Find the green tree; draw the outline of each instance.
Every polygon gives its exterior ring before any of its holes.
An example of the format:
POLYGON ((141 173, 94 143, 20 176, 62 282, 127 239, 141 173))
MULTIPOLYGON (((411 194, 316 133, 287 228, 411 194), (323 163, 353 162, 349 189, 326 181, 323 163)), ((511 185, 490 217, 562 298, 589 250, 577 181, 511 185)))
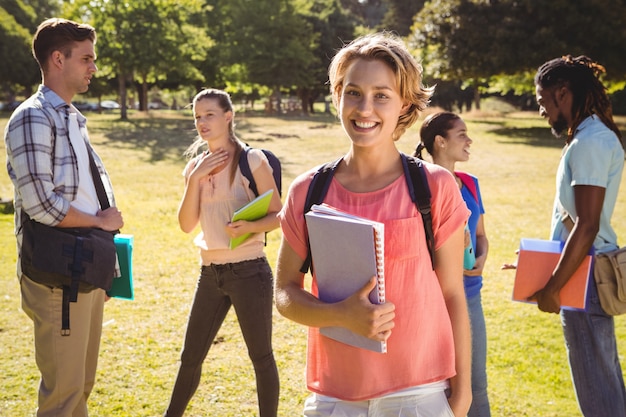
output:
POLYGON ((10 15, 15 23, 29 32, 34 33, 38 23, 38 16, 33 6, 24 3, 24 1, 16 0, 0 0, 0 9, 3 9, 5 14, 10 15))
POLYGON ((311 44, 316 42, 319 35, 312 33, 311 26, 295 9, 294 4, 287 0, 268 0, 256 3, 256 7, 250 7, 250 0, 230 0, 233 12, 233 26, 229 31, 230 57, 230 63, 240 63, 245 64, 249 81, 274 88, 277 93, 282 88, 289 88, 302 84, 309 84, 311 75, 308 70, 309 65, 314 59, 311 44))
MULTIPOLYGON (((626 0, 580 0, 576 2, 565 0, 554 0, 547 2, 540 0, 430 0, 417 15, 409 38, 423 59, 427 74, 436 79, 460 81, 473 87, 477 93, 475 103, 479 103, 478 91, 498 88, 502 94, 508 91, 525 92, 519 80, 527 80, 540 64, 549 59, 566 54, 578 55, 585 54, 607 66, 610 79, 623 79, 626 72, 626 60, 614 51, 623 49, 626 38, 626 0)), ((533 88, 531 83, 526 88, 526 93, 533 88)))
POLYGON ((215 78, 225 83, 234 81, 241 85, 270 87, 278 104, 283 91, 291 91, 300 86, 309 86, 313 80, 310 66, 317 60, 313 53, 320 34, 313 33, 311 24, 302 16, 302 7, 307 11, 306 2, 298 0, 266 0, 261 2, 246 0, 213 0, 208 11, 209 20, 216 23, 211 29, 211 37, 215 36, 216 45, 209 54, 210 60, 206 65, 215 69, 220 74, 215 78))
POLYGON ((147 94, 150 85, 171 76, 182 81, 192 82, 203 79, 195 64, 203 60, 211 41, 206 36, 204 31, 187 23, 188 16, 198 13, 202 6, 199 0, 135 0, 129 3, 117 0, 89 0, 76 3, 74 13, 79 16, 86 16, 98 32, 97 52, 105 72, 118 79, 119 97, 122 107, 121 116, 124 120, 127 116, 127 87, 135 81, 139 87, 139 101, 141 110, 147 110, 147 94))
POLYGON ((387 0, 388 6, 387 10, 379 26, 379 29, 392 31, 403 37, 409 35, 411 32, 411 27, 413 24, 413 20, 416 15, 424 6, 425 0, 387 0))
POLYGON ((299 85, 298 94, 301 100, 303 109, 313 113, 313 103, 321 95, 325 96, 329 94, 328 82, 328 67, 335 52, 341 48, 345 42, 351 41, 355 35, 355 29, 359 20, 342 8, 339 0, 315 0, 310 9, 304 16, 311 25, 315 33, 320 35, 314 47, 313 54, 315 58, 311 63, 308 69, 311 76, 309 85, 299 85))
POLYGON ((422 10, 417 14, 412 31, 411 42, 418 50, 425 68, 425 72, 431 79, 449 82, 460 81, 476 91, 475 106, 480 108, 479 88, 490 75, 499 72, 496 61, 499 57, 493 49, 503 46, 494 34, 500 27, 504 27, 510 22, 503 22, 502 17, 498 16, 499 26, 491 26, 493 9, 488 3, 477 3, 467 0, 437 0, 427 2, 422 10), (487 31, 483 28, 494 28, 487 31))
POLYGON ((34 11, 36 18, 33 29, 33 34, 35 28, 45 19, 56 17, 66 17, 61 14, 62 6, 65 1, 63 0, 6 0, 9 2, 21 3, 22 5, 31 9, 34 11))
MULTIPOLYGON (((531 23, 531 28, 526 34, 529 38, 532 33, 541 33, 541 39, 535 39, 525 50, 532 58, 533 69, 548 59, 567 54, 578 55, 585 54, 607 67, 607 79, 612 80, 623 79, 626 74, 626 60, 620 52, 626 43, 626 0, 579 0, 575 2, 564 0, 555 0, 548 2, 536 0, 523 0, 514 11, 521 21, 526 20, 531 23)), ((516 4, 511 0, 507 0, 507 4, 516 4)))
POLYGON ((259 98, 259 93, 270 94, 277 100, 284 91, 297 95, 300 99, 303 110, 311 109, 312 101, 328 90, 325 86, 327 78, 326 73, 329 60, 345 39, 349 40, 353 37, 356 20, 340 5, 339 0, 276 0, 260 2, 246 1, 212 0, 205 9, 206 13, 203 20, 215 22, 207 27, 207 32, 216 42, 202 64, 203 72, 213 86, 227 89, 235 99, 251 100, 259 98))
POLYGON ((30 95, 33 87, 40 79, 40 74, 37 64, 32 55, 31 50, 32 35, 37 25, 37 17, 34 9, 24 4, 20 1, 0 0, 0 62, 4 63, 0 67, 0 87, 11 100, 13 100, 17 89, 22 89, 26 95, 30 95))
POLYGON ((370 32, 379 26, 383 19, 388 9, 388 0, 341 0, 342 6, 349 10, 351 14, 359 18, 361 25, 359 32, 362 33, 370 32))

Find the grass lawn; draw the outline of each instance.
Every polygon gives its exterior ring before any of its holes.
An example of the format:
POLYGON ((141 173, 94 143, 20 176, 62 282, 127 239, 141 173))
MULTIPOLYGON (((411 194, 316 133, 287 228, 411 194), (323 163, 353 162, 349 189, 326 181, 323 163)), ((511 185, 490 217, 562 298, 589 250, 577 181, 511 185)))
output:
MULTIPOLYGON (((130 121, 120 121, 117 114, 89 115, 90 138, 109 169, 126 225, 121 232, 135 235, 134 260, 135 301, 111 300, 106 305, 97 385, 89 401, 92 416, 160 416, 164 411, 173 385, 188 312, 198 273, 198 254, 192 243, 193 236, 180 232, 175 214, 183 187, 181 172, 185 163, 181 155, 195 134, 190 112, 131 113, 130 121)), ((580 415, 572 391, 558 316, 539 312, 534 305, 511 302, 514 272, 499 270, 503 263, 513 261, 521 237, 548 238, 556 168, 562 143, 551 136, 547 123, 535 113, 483 111, 464 115, 473 143, 471 160, 456 167, 478 175, 486 211, 486 228, 491 247, 484 275, 483 301, 487 324, 489 393, 494 416, 570 417, 580 415)), ((12 214, 0 214, 0 371, 3 380, 0 395, 0 417, 34 416, 39 376, 34 361, 32 323, 21 310, 19 288, 14 272, 16 259, 12 214)), ((237 131, 244 142, 273 150, 283 161, 283 193, 296 175, 315 165, 333 159, 345 152, 349 143, 335 119, 328 115, 271 117, 242 113, 237 115, 237 131)), ((201 384, 189 407, 188 416, 257 416, 253 371, 234 314, 231 310, 206 360, 201 384)), ((274 314, 274 344, 281 380, 280 416, 299 416, 307 393, 304 382, 306 329, 274 314)), ((626 243, 626 193, 621 194, 613 220, 622 244, 626 243)), ((397 144, 402 151, 412 153, 418 139, 419 122, 397 144)), ((275 231, 268 235, 267 256, 274 267, 281 232, 275 231)), ((0 199, 12 198, 12 186, 4 168, 0 172, 0 199)), ((616 326, 620 353, 626 352, 625 317, 617 317, 616 326)), ((0 115, 0 128, 3 132, 9 115, 0 115)), ((626 132, 626 118, 619 118, 621 128, 626 132)), ((2 141, 0 155, 5 155, 2 141)))

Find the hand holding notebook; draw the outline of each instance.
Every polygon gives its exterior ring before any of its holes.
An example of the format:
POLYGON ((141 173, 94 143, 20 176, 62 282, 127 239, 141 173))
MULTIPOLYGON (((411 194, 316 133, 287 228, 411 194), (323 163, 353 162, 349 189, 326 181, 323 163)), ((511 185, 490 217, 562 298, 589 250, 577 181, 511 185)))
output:
MULTIPOLYGON (((253 221, 264 217, 268 214, 269 207, 273 193, 273 189, 270 189, 234 212, 231 222, 234 222, 240 220, 253 221)), ((252 235, 250 232, 241 236, 235 238, 231 238, 230 243, 230 249, 234 249, 252 235)))
MULTIPOLYGON (((537 303, 531 297, 538 291, 545 287, 560 259, 563 243, 558 241, 553 241, 523 238, 521 239, 512 297, 514 301, 537 303)), ((593 279, 592 256, 588 254, 564 287, 560 290, 561 309, 585 310, 589 280, 593 279)))
MULTIPOLYGON (((358 292, 367 284, 372 277, 377 277, 376 288, 368 295, 372 304, 381 304, 385 302, 384 278, 384 224, 343 212, 327 205, 313 205, 310 212, 305 214, 311 249, 313 270, 315 274, 319 300, 331 303, 342 301, 358 292)), ((320 329, 320 333, 338 341, 378 352, 386 352, 386 343, 359 335, 344 327, 325 327, 320 329)))

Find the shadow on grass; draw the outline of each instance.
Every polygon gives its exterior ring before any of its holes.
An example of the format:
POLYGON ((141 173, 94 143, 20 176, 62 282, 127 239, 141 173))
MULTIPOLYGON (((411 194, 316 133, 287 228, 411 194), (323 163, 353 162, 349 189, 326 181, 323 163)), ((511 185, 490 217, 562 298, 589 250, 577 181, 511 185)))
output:
MULTIPOLYGON (((148 162, 155 162, 165 160, 180 160, 185 150, 195 140, 196 132, 191 114, 187 112, 183 113, 169 113, 160 115, 132 114, 128 120, 115 119, 90 121, 89 132, 101 134, 105 139, 108 146, 122 148, 130 147, 147 152, 150 156, 148 162)), ((283 137, 284 134, 254 129, 254 124, 247 121, 247 117, 265 117, 265 115, 256 113, 250 114, 238 114, 236 121, 236 131, 243 141, 252 140, 256 142, 263 142, 283 137)), ((317 113, 309 116, 303 115, 286 115, 280 116, 272 115, 267 117, 279 118, 287 122, 319 122, 316 128, 326 127, 336 123, 336 118, 329 114, 317 113)))
POLYGON ((142 116, 134 116, 126 120, 119 119, 93 123, 90 127, 90 131, 99 133, 107 140, 107 146, 123 148, 131 147, 140 150, 144 150, 150 155, 149 162, 155 162, 170 159, 180 160, 181 156, 185 150, 193 141, 196 134, 192 119, 188 116, 181 115, 179 116, 158 117, 142 116))
POLYGON ((318 121, 321 123, 335 123, 338 121, 337 117, 334 113, 318 112, 313 113, 291 112, 281 114, 273 113, 268 114, 263 111, 247 111, 236 113, 236 120, 238 124, 247 117, 267 117, 278 118, 287 121, 300 121, 307 122, 318 121))
MULTIPOLYGON (((499 128, 495 128, 489 131, 500 137, 499 143, 518 144, 524 144, 534 146, 559 149, 564 146, 566 132, 562 138, 558 138, 554 137, 547 122, 544 119, 545 126, 535 126, 519 127, 511 126, 517 119, 522 123, 536 120, 532 117, 517 117, 511 121, 480 119, 474 120, 478 123, 499 126, 499 128)), ((614 121, 624 136, 626 129, 626 116, 614 116, 614 121)))
POLYGON ((555 138, 552 133, 547 121, 537 117, 535 113, 516 113, 513 115, 503 115, 499 117, 482 117, 478 115, 468 118, 474 123, 487 126, 487 131, 495 136, 498 143, 509 144, 519 144, 540 147, 561 149, 564 144, 564 139, 555 138))
MULTIPOLYGON (((137 113, 130 116, 128 120, 112 119, 96 121, 90 125, 90 131, 100 133, 106 140, 109 146, 123 148, 131 147, 149 153, 149 163, 165 160, 180 160, 185 149, 194 141, 196 135, 192 115, 188 112, 154 114, 137 113)), ((473 119, 473 122, 491 126, 487 129, 497 137, 500 143, 519 144, 556 149, 561 149, 565 140, 553 137, 547 122, 542 126, 535 125, 525 126, 528 122, 536 122, 535 118, 516 117, 511 119, 486 117, 473 119), (518 120, 520 125, 516 126, 518 120)), ((237 114, 236 122, 238 135, 245 141, 264 142, 283 137, 284 133, 273 132, 260 128, 258 122, 251 122, 248 118, 277 118, 286 123, 314 122, 312 129, 333 127, 338 124, 336 116, 331 114, 317 113, 310 115, 292 114, 280 115, 266 115, 262 112, 243 112, 237 114)), ((618 125, 624 130, 624 119, 617 119, 618 125)))
MULTIPOLYGON (((106 140, 108 146, 123 148, 131 147, 149 153, 148 162, 171 160, 180 161, 184 152, 197 136, 190 112, 154 114, 137 113, 130 115, 129 120, 114 119, 96 120, 90 126, 90 131, 100 133, 106 140)), ((523 144, 532 146, 558 149, 563 146, 563 140, 555 138, 551 133, 549 126, 524 126, 530 119, 521 118, 514 119, 494 118, 475 118, 473 122, 491 126, 487 129, 498 137, 499 143, 514 144, 523 144), (515 126, 518 119, 520 126, 515 126)), ((310 115, 266 115, 261 112, 238 113, 236 121, 238 135, 246 142, 260 143, 280 138, 291 133, 274 132, 261 128, 258 122, 253 122, 248 118, 278 118, 286 123, 293 122, 297 123, 308 122, 315 123, 309 128, 314 129, 327 128, 337 126, 337 119, 333 114, 317 113, 310 115)))
POLYGON ((499 141, 500 143, 515 144, 523 144, 538 147, 554 148, 559 149, 564 146, 564 139, 560 139, 553 136, 549 127, 542 128, 538 127, 528 127, 524 128, 508 127, 503 127, 490 131, 496 135, 502 137, 499 141))

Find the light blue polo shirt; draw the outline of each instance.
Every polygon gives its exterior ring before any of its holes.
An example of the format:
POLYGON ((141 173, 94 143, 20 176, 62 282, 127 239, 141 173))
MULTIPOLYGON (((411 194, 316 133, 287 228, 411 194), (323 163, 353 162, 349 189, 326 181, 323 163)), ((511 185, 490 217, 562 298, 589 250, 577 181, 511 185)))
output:
POLYGON ((559 202, 566 211, 575 219, 577 215, 575 204, 573 187, 577 185, 590 185, 606 188, 604 203, 601 214, 599 233, 594 241, 594 249, 600 253, 617 248, 617 236, 610 223, 617 197, 621 180, 624 163, 624 151, 616 134, 611 130, 596 116, 592 115, 585 119, 578 127, 570 144, 565 149, 559 164, 556 177, 556 192, 551 229, 551 236, 553 240, 566 241, 568 232, 562 222, 562 215, 559 209, 559 202))

